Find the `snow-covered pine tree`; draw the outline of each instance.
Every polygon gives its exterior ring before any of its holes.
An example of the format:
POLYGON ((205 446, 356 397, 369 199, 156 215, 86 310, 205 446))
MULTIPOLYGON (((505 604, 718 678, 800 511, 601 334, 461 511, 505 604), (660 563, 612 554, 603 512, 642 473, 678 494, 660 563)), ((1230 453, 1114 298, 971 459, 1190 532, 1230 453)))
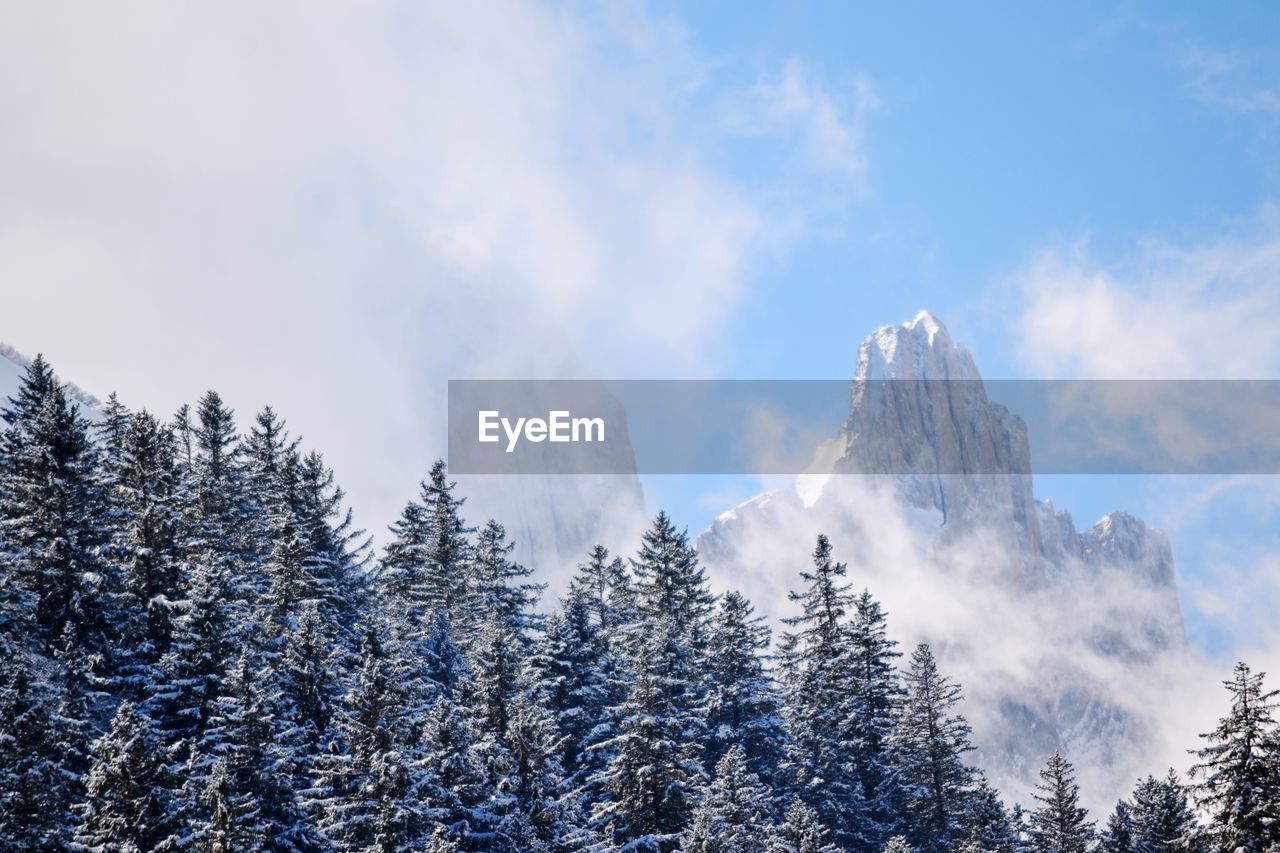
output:
POLYGON ((28 367, 17 394, 0 413, 5 427, 0 432, 0 527, 9 575, 33 598, 36 634, 46 653, 53 654, 69 640, 94 657, 106 660, 111 626, 104 600, 114 587, 109 567, 99 556, 106 537, 105 504, 98 455, 88 422, 68 397, 47 363, 38 356, 28 367))
POLYGON ((128 417, 115 440, 119 443, 110 459, 108 496, 111 536, 107 553, 121 580, 120 606, 116 621, 120 639, 117 679, 126 694, 140 701, 146 698, 161 657, 167 652, 173 632, 172 605, 180 598, 179 579, 185 554, 182 547, 184 498, 173 433, 145 411, 128 417))
POLYGON ((912 846, 904 836, 894 836, 888 839, 883 849, 883 853, 916 853, 916 849, 912 846))
POLYGON ((204 564, 211 575, 217 577, 227 600, 229 643, 242 646, 258 643, 256 609, 264 587, 256 552, 257 526, 244 482, 244 473, 234 415, 215 391, 209 391, 199 399, 196 409, 196 421, 191 430, 194 441, 194 453, 190 466, 184 466, 192 505, 186 527, 188 539, 184 546, 190 561, 204 564))
POLYGON ((162 779, 164 767, 156 751, 150 719, 131 702, 125 700, 118 707, 108 732, 94 743, 92 763, 85 782, 86 801, 79 807, 79 823, 74 837, 75 844, 91 850, 153 850, 167 840, 176 828, 170 825, 168 790, 162 779))
POLYGON ((291 448, 284 452, 275 476, 275 484, 269 496, 259 495, 265 535, 265 549, 260 556, 265 597, 259 600, 266 604, 269 636, 276 638, 296 621, 298 607, 305 602, 314 602, 326 606, 332 597, 327 577, 317 577, 313 571, 315 564, 302 518, 300 460, 296 451, 291 448))
POLYGON ((542 618, 535 610, 545 585, 526 581, 533 571, 511 560, 510 556, 516 544, 508 541, 504 527, 494 520, 489 520, 477 535, 472 557, 472 584, 481 613, 496 614, 507 626, 507 630, 519 643, 522 654, 527 654, 535 631, 540 630, 542 618))
POLYGON ((996 790, 981 773, 977 773, 964 820, 967 844, 984 853, 1016 853, 1018 845, 1018 836, 1015 823, 1011 818, 996 790))
POLYGON ((501 816, 498 831, 508 849, 515 851, 539 849, 552 850, 567 836, 569 829, 566 819, 564 774, 559 758, 562 747, 562 738, 550 713, 528 694, 520 692, 512 700, 507 728, 503 743, 506 768, 497 789, 510 796, 510 804, 501 816))
POLYGON ((774 826, 767 835, 766 853, 836 853, 837 847, 825 842, 828 832, 815 811, 808 806, 797 796, 793 801, 782 822, 774 826))
POLYGON ((860 784, 869 822, 874 828, 869 839, 874 848, 884 844, 897 830, 898 817, 905 801, 892 768, 891 743, 904 693, 895 663, 901 656, 896 642, 888 638, 887 617, 878 601, 866 589, 852 601, 853 612, 848 629, 848 641, 851 675, 850 715, 853 770, 860 784))
POLYGON ((365 576, 371 560, 369 536, 354 526, 351 509, 344 505, 345 494, 335 483, 333 473, 320 453, 312 451, 302 457, 300 467, 299 521, 307 541, 311 573, 322 581, 319 585, 328 612, 334 615, 339 628, 343 628, 352 651, 358 643, 358 633, 355 629, 357 617, 368 602, 370 591, 365 576))
POLYGON ((454 699, 461 687, 466 686, 472 677, 470 667, 453 636, 449 620, 442 616, 436 616, 424 642, 417 647, 422 675, 425 679, 424 689, 431 697, 439 693, 454 699))
POLYGON ((972 749, 969 723, 955 710, 962 698, 961 688, 940 673, 928 644, 919 644, 913 652, 905 678, 907 691, 894 740, 895 763, 906 801, 906 838, 923 853, 946 850, 950 845, 962 842, 967 835, 966 812, 972 797, 975 774, 964 758, 972 749))
POLYGON ((374 753, 359 795, 370 807, 367 844, 352 848, 367 853, 398 853, 422 849, 436 828, 426 816, 426 810, 419 796, 423 773, 419 765, 421 760, 416 752, 404 752, 393 749, 374 753))
POLYGON ((687 532, 679 530, 664 512, 659 512, 649 530, 643 535, 641 547, 632 565, 635 582, 636 617, 640 633, 646 633, 651 622, 661 621, 667 624, 678 639, 694 648, 700 648, 707 635, 707 626, 714 600, 708 589, 704 570, 699 565, 697 553, 689 543, 687 532))
POLYGON ((244 493, 241 487, 241 467, 234 415, 215 391, 208 391, 198 400, 195 423, 189 429, 194 442, 194 453, 188 470, 195 502, 194 512, 198 525, 199 544, 219 554, 236 553, 245 547, 242 538, 245 532, 247 512, 244 493))
POLYGON ((1109 816, 1106 826, 1099 836, 1099 850, 1103 853, 1133 853, 1133 828, 1132 807, 1126 800, 1120 799, 1109 816))
POLYGON ((1150 776, 1139 782, 1133 793, 1131 819, 1131 848, 1134 853, 1189 853, 1198 849, 1197 837, 1199 830, 1195 816, 1189 804, 1188 792, 1174 770, 1170 769, 1167 775, 1160 779, 1150 776))
POLYGON ((703 739, 708 687, 705 660, 708 616, 713 603, 702 568, 685 532, 677 530, 668 516, 660 512, 642 539, 641 547, 632 564, 636 582, 636 618, 625 637, 631 680, 626 700, 610 712, 617 730, 616 738, 595 746, 611 753, 610 763, 593 781, 611 792, 612 802, 597 804, 596 817, 606 822, 616 842, 655 849, 671 849, 688 825, 694 796, 704 774, 699 755, 703 739))
POLYGON ((219 696, 231 649, 232 619, 229 584, 224 576, 224 563, 206 551, 192 562, 188 562, 180 596, 173 606, 173 629, 169 647, 159 663, 156 680, 149 686, 148 713, 157 724, 157 737, 173 776, 180 776, 195 744, 202 737, 214 703, 219 696))
POLYGON ((800 607, 799 614, 784 621, 793 629, 785 635, 780 656, 786 700, 785 712, 790 736, 787 768, 803 799, 817 812, 822 823, 830 829, 832 842, 843 849, 874 850, 875 835, 854 763, 854 753, 860 746, 854 739, 851 693, 854 678, 846 617, 853 601, 844 578, 846 567, 833 559, 830 541, 820 534, 812 556, 813 570, 800 573, 805 588, 789 595, 800 607))
POLYGON ((506 736, 513 701, 522 688, 521 675, 525 664, 518 636, 498 611, 488 611, 475 644, 473 655, 475 672, 465 695, 474 715, 473 726, 480 737, 500 741, 506 736))
POLYGON ((305 808, 328 839, 339 848, 356 849, 371 843, 377 803, 364 795, 376 787, 368 777, 377 755, 406 746, 409 728, 401 682, 392 676, 392 655, 384 649, 378 628, 369 627, 363 639, 359 666, 340 705, 323 747, 311 757, 312 788, 300 796, 305 808))
POLYGON ((710 633, 708 662, 710 679, 704 763, 713 769, 731 749, 739 749, 747 772, 757 777, 777 798, 776 806, 783 806, 784 786, 777 772, 787 753, 781 698, 762 657, 770 642, 770 631, 763 618, 755 616, 751 603, 737 591, 729 591, 721 598, 716 619, 710 633))
POLYGON ((277 491, 282 483, 281 476, 286 456, 291 452, 297 454, 299 441, 289 436, 284 422, 270 406, 266 406, 255 416, 254 423, 241 441, 238 457, 243 468, 247 498, 252 503, 259 504, 259 512, 268 512, 270 507, 260 505, 277 499, 277 491))
POLYGON ((187 814, 180 814, 183 827, 190 833, 188 845, 206 853, 232 853, 239 849, 250 849, 255 845, 261 846, 263 839, 255 832, 256 828, 251 821, 244 821, 240 803, 234 802, 229 786, 226 759, 216 759, 213 764, 202 789, 198 792, 197 803, 207 811, 208 818, 200 826, 193 826, 194 821, 187 814))
POLYGON ((563 614, 553 614, 546 620, 545 633, 530 662, 531 689, 555 720, 562 742, 559 758, 570 788, 581 788, 590 776, 601 769, 603 757, 598 751, 587 751, 590 746, 604 739, 600 730, 605 720, 610 697, 604 645, 582 590, 572 587, 562 602, 563 614))
POLYGON ((445 463, 439 459, 432 467, 428 480, 422 483, 420 500, 409 502, 399 520, 390 527, 395 539, 387 546, 378 578, 387 600, 398 612, 403 635, 411 641, 424 637, 436 615, 449 619, 454 638, 465 648, 475 632, 478 610, 473 606, 475 595, 468 568, 471 557, 470 530, 465 526, 460 513, 464 500, 453 495, 454 483, 448 481, 445 463))
POLYGON ((180 472, 187 481, 191 480, 190 474, 193 468, 195 460, 195 447, 196 443, 190 405, 183 403, 175 413, 169 425, 174 435, 177 449, 177 455, 176 459, 180 472))
POLYGON ((770 821, 768 816, 773 809, 773 793, 747 766, 743 749, 737 745, 728 749, 715 765, 713 778, 702 793, 690 827, 683 840, 681 849, 690 853, 764 853, 770 821))
POLYGON ((55 848, 68 841, 73 821, 71 807, 78 794, 76 781, 63 766, 62 742, 66 727, 58 715, 57 700, 50 685, 36 677, 28 654, 0 639, 0 649, 4 663, 0 668, 0 837, 15 850, 55 848))
POLYGON ((606 645, 615 637, 621 637, 622 629, 635 619, 635 593, 626 567, 621 558, 609 559, 609 551, 601 545, 596 545, 592 549, 586 562, 578 566, 570 587, 587 605, 606 645))
POLYGON ((567 782, 584 815, 609 795, 595 782, 612 755, 600 745, 618 735, 618 717, 609 710, 622 706, 631 683, 625 659, 635 617, 635 600, 628 572, 620 559, 609 560, 609 551, 598 545, 593 548, 587 562, 579 565, 562 602, 563 615, 552 617, 532 661, 533 687, 539 698, 556 719, 563 738, 562 766, 568 776, 567 782))
POLYGON ((424 718, 421 748, 424 777, 418 791, 429 819, 442 828, 446 840, 482 849, 497 838, 496 828, 501 821, 491 808, 495 793, 488 788, 484 770, 476 760, 475 737, 464 715, 451 698, 441 695, 432 705, 424 718))
POLYGON ((1263 685, 1265 673, 1254 673, 1246 663, 1236 663, 1231 679, 1224 683, 1231 697, 1231 709, 1212 732, 1200 735, 1208 744, 1194 753, 1200 761, 1192 770, 1196 802, 1209 819, 1206 834, 1213 850, 1247 853, 1271 850, 1280 843, 1280 736, 1274 714, 1280 691, 1266 690, 1263 685))
POLYGON ((334 745, 341 742, 332 722, 338 714, 346 676, 349 671, 346 650, 334 641, 332 626, 320 614, 320 604, 315 600, 302 602, 296 619, 276 639, 279 644, 271 655, 264 657, 269 669, 263 676, 267 688, 265 698, 270 717, 274 744, 281 754, 278 775, 312 814, 316 813, 315 800, 327 798, 317 778, 334 745))
POLYGON ((1054 753, 1040 772, 1040 781, 1031 797, 1039 804, 1030 814, 1030 839, 1032 853, 1086 853, 1091 849, 1095 834, 1092 822, 1088 820, 1087 811, 1079 805, 1079 791, 1073 766, 1058 753, 1054 753))
POLYGON ((278 742, 274 736, 272 705, 262 680, 258 656, 247 650, 240 655, 227 675, 225 687, 215 703, 196 750, 187 765, 188 775, 183 807, 202 831, 210 831, 217 814, 192 808, 192 800, 207 791, 217 761, 225 761, 224 789, 237 832, 247 839, 254 839, 270 849, 313 849, 321 843, 320 835, 302 819, 302 810, 289 784, 298 770, 292 765, 295 757, 287 744, 278 742))
POLYGON ((95 426, 94 435, 101 453, 105 479, 109 484, 118 464, 119 456, 122 450, 126 433, 130 420, 130 411, 119 399, 116 393, 112 392, 102 406, 101 419, 95 426))
POLYGON ((684 642, 676 618, 645 614, 641 623, 646 629, 630 642, 636 646, 631 687, 624 704, 610 711, 617 721, 618 736, 592 747, 610 753, 609 765, 590 781, 609 795, 595 805, 593 817, 617 843, 630 850, 673 850, 689 823, 696 793, 703 778, 700 756, 700 711, 692 652, 684 642))

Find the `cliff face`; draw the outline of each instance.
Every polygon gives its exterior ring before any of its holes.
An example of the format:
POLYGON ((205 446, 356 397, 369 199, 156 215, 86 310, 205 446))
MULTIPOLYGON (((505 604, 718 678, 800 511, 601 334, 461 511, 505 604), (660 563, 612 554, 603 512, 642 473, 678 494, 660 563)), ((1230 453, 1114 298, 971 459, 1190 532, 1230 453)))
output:
POLYGON ((929 313, 923 311, 907 323, 877 329, 859 347, 848 416, 836 435, 816 450, 814 465, 795 485, 751 500, 720 517, 698 540, 712 575, 731 585, 755 586, 774 616, 783 615, 782 591, 793 582, 796 561, 770 569, 758 555, 781 553, 784 538, 798 557, 804 538, 820 530, 845 545, 854 584, 894 592, 889 608, 905 614, 916 635, 898 638, 934 642, 956 671, 968 679, 969 711, 977 726, 985 766, 1011 787, 1029 781, 1048 754, 1060 748, 1080 765, 1087 761, 1114 772, 1119 790, 1131 783, 1129 768, 1150 737, 1147 721, 1123 693, 1125 685, 1145 682, 1187 648, 1168 537, 1124 512, 1111 512, 1086 530, 1078 530, 1069 515, 1034 497, 1028 429, 1018 416, 988 398, 973 359, 929 313), (869 490, 888 495, 915 543, 915 552, 895 551, 888 567, 877 543, 896 522, 852 495, 869 490), (958 616, 937 598, 965 601, 965 608, 990 611, 958 616), (951 615, 928 619, 912 618, 913 611, 933 608, 951 615), (760 578, 775 570, 785 578, 760 578), (993 668, 982 661, 1008 661, 993 668))

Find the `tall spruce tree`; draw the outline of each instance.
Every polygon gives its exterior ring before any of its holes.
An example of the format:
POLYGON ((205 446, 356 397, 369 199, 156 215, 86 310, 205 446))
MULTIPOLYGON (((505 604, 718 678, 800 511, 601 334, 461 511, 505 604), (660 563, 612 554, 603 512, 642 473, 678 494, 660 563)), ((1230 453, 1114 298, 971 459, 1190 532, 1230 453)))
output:
POLYGON ((994 787, 979 773, 976 777, 963 822, 967 846, 985 853, 1018 853, 1018 835, 1016 822, 1006 809, 994 787))
POLYGON ((523 652, 527 653, 533 634, 541 626, 541 618, 535 608, 546 585, 527 582, 532 570, 510 560, 516 543, 508 541, 504 527, 492 519, 477 534, 472 565, 472 582, 481 612, 497 615, 506 625, 509 632, 519 643, 523 652))
POLYGON ((116 566, 122 585, 117 625, 121 644, 118 673, 126 692, 136 700, 144 700, 161 658, 167 651, 173 634, 173 605, 181 597, 179 587, 183 561, 184 497, 172 431, 145 411, 128 417, 119 434, 110 476, 109 502, 112 533, 107 555, 116 566))
POLYGON ((197 402, 195 423, 191 427, 194 449, 191 465, 184 466, 192 507, 184 546, 189 560, 201 565, 211 580, 216 578, 221 594, 226 595, 228 641, 236 645, 256 644, 255 628, 260 625, 255 612, 264 587, 256 552, 259 531, 247 490, 234 414, 215 391, 208 391, 197 402))
POLYGON ((1099 850, 1103 853, 1133 853, 1133 825, 1132 806, 1128 801, 1120 799, 1109 816, 1105 827, 1099 836, 1099 850))
POLYGON ((1267 691, 1263 685, 1265 673, 1255 673, 1241 661, 1235 667, 1232 678, 1224 683, 1231 697, 1231 709, 1214 730, 1201 736, 1208 744, 1196 752, 1199 761, 1192 771, 1196 801, 1209 818, 1207 834, 1213 850, 1252 853, 1271 849, 1280 843, 1280 744, 1274 712, 1279 691, 1267 691))
POLYGON ((629 693, 621 706, 611 710, 617 722, 618 736, 593 748, 608 751, 611 760, 592 782, 609 795, 596 805, 594 817, 604 825, 617 843, 637 849, 672 850, 688 824, 697 790, 703 778, 698 735, 700 731, 698 697, 694 691, 692 651, 682 641, 674 618, 651 617, 649 630, 636 640, 629 693))
POLYGON ((532 657, 530 665, 533 691, 555 721, 561 740, 560 761, 570 789, 579 789, 603 767, 604 755, 589 748, 605 739, 610 701, 609 669, 601 633, 592 620, 588 603, 580 590, 572 588, 563 601, 564 614, 552 614, 546 623, 545 635, 532 657))
POLYGON ((756 617, 751 603, 737 591, 730 591, 722 597, 710 636, 708 662, 710 682, 706 724, 705 763, 713 769, 732 748, 741 751, 746 772, 755 776, 781 799, 784 786, 777 773, 785 757, 786 744, 781 697, 766 669, 763 655, 770 642, 770 631, 762 617, 756 617))
POLYGON ((73 824, 71 808, 79 794, 73 771, 65 765, 65 721, 59 718, 57 697, 47 683, 36 677, 28 655, 0 641, 4 664, 0 669, 0 837, 15 850, 55 849, 69 840, 68 831, 73 824))
POLYGON ((853 725, 852 687, 854 681, 847 615, 854 601, 844 580, 846 567, 833 559, 830 541, 820 534, 813 555, 813 570, 801 572, 804 589, 789 595, 800 607, 799 614, 785 621, 793 630, 784 636, 781 656, 790 742, 787 767, 802 797, 831 831, 831 842, 845 849, 874 850, 876 827, 871 823, 853 757, 859 747, 853 725))
POLYGON ((1133 793, 1131 817, 1131 850, 1135 853, 1189 853, 1199 849, 1197 821, 1188 801, 1188 793, 1174 770, 1170 769, 1167 775, 1160 779, 1150 776, 1139 782, 1133 793))
POLYGON ((636 620, 628 635, 631 681, 627 699, 613 710, 618 736, 596 747, 609 750, 613 757, 595 781, 611 792, 612 800, 598 805, 595 816, 606 821, 615 841, 640 848, 671 849, 688 825, 696 792, 704 774, 699 754, 703 738, 708 687, 702 657, 707 635, 707 620, 713 600, 694 549, 665 513, 659 513, 650 529, 644 534, 640 551, 632 563, 636 579, 636 620))
POLYGON ((803 801, 797 797, 793 801, 782 822, 774 826, 768 834, 766 845, 766 853, 835 853, 839 849, 825 841, 829 833, 814 810, 805 805, 803 801))
POLYGON ((114 586, 109 567, 99 556, 106 539, 105 503, 98 457, 88 422, 68 397, 47 363, 39 357, 28 366, 17 394, 0 413, 5 426, 0 433, 0 526, 9 576, 33 598, 36 631, 47 653, 54 654, 69 641, 95 656, 107 657, 111 615, 103 605, 114 586))
POLYGON ((1032 796, 1038 805, 1030 814, 1030 839, 1032 853, 1087 853, 1094 841, 1093 823, 1087 819, 1087 811, 1079 805, 1079 788, 1075 781, 1074 767, 1058 753, 1054 753, 1040 772, 1040 780, 1032 796))
POLYGON ((571 583, 571 588, 587 605, 606 644, 615 636, 620 637, 624 627, 635 620, 635 592, 626 566, 620 558, 609 559, 609 551, 600 544, 592 548, 587 561, 579 565, 571 583))
POLYGON ((442 838, 465 846, 483 849, 497 837, 496 827, 501 822, 492 805, 496 793, 489 788, 484 769, 478 762, 475 736, 462 712, 450 698, 441 695, 430 708, 425 716, 421 741, 424 777, 418 790, 429 819, 440 828, 442 838))
POLYGON ((928 645, 920 643, 913 652, 905 678, 907 692, 894 738, 894 756, 905 798, 906 838, 921 851, 941 851, 966 839, 967 810, 974 790, 975 772, 964 759, 972 749, 969 723, 955 711, 962 698, 960 686, 943 676, 928 645))
POLYGON ((393 805, 412 784, 391 790, 401 769, 406 770, 403 759, 412 747, 412 713, 404 687, 396 675, 396 649, 385 647, 376 628, 368 629, 363 640, 359 664, 349 688, 335 712, 335 719, 322 750, 311 758, 312 787, 301 799, 326 837, 341 849, 359 849, 373 846, 380 813, 393 805), (384 763, 382 757, 394 752, 396 757, 384 763))
POLYGON ((454 495, 455 484, 448 480, 445 462, 438 460, 432 467, 429 478, 421 484, 420 500, 409 503, 391 529, 394 539, 387 547, 379 573, 380 586, 399 615, 404 636, 412 642, 424 637, 437 615, 449 620, 454 638, 465 648, 476 632, 479 613, 474 605, 476 593, 469 568, 472 547, 460 511, 465 500, 454 495))
MULTIPOLYGON (((289 784, 297 772, 292 763, 295 757, 289 747, 274 737, 272 705, 261 676, 261 664, 256 655, 247 650, 239 656, 227 676, 227 685, 218 697, 193 757, 188 761, 187 804, 206 790, 219 762, 225 762, 225 790, 233 810, 237 832, 270 849, 313 849, 321 842, 318 833, 302 819, 302 808, 289 784)), ((200 826, 209 828, 216 815, 187 806, 200 826)))
POLYGON ((85 785, 86 801, 81 805, 75 843, 91 850, 152 850, 169 840, 173 831, 180 829, 169 824, 168 788, 161 777, 165 770, 156 752, 150 719, 132 703, 126 700, 118 707, 108 732, 94 743, 92 764, 85 785))
POLYGON ((747 767, 743 750, 735 745, 727 750, 715 766, 713 778, 702 794, 691 825, 684 838, 681 849, 690 853, 765 853, 769 821, 768 815, 773 809, 773 793, 747 767))
POLYGON ((868 822, 873 826, 870 841, 875 848, 882 845, 898 830, 897 819, 905 800, 892 766, 891 744, 904 694, 895 662, 902 656, 896 649, 898 643, 888 638, 887 617, 878 601, 866 589, 852 601, 853 612, 848 631, 850 675, 850 711, 851 739, 854 744, 853 767, 866 806, 868 822))
POLYGON ((574 813, 566 808, 563 769, 558 758, 562 748, 562 738, 550 713, 528 694, 522 692, 512 700, 506 734, 503 739, 505 766, 497 786, 498 790, 509 795, 510 804, 500 816, 499 833, 512 851, 537 849, 552 850, 569 832, 567 821, 574 813))
POLYGON ((232 617, 229 588, 222 563, 206 553, 188 564, 180 598, 173 606, 173 629, 169 647, 159 663, 156 680, 149 685, 148 712, 157 723, 159 742, 169 761, 174 775, 180 775, 181 767, 189 758, 194 744, 201 738, 215 702, 220 694, 231 650, 232 617))

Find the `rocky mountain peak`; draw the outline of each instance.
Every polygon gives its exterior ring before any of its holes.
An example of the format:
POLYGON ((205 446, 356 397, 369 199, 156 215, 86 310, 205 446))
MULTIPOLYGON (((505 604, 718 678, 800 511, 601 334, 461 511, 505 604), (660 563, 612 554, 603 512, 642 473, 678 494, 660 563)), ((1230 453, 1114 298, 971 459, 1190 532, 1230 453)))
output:
POLYGON ((855 380, 955 379, 979 379, 979 374, 967 349, 955 343, 944 325, 927 310, 922 310, 909 321, 896 325, 882 326, 871 333, 859 346, 855 380))

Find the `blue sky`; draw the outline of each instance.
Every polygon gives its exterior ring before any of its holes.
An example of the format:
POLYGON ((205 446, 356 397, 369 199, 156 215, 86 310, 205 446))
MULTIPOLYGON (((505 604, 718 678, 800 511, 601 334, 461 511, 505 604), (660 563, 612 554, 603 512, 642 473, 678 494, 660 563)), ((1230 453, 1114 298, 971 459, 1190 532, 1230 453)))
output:
MULTIPOLYGON (((73 27, 54 4, 17 4, 0 30, 0 187, 0 339, 27 353, 44 352, 68 380, 162 414, 216 386, 244 418, 269 402, 330 459, 363 524, 381 532, 442 450, 446 380, 542 376, 851 378, 857 343, 873 328, 931 309, 991 377, 1280 377, 1280 13, 1274 4, 917 4, 666 2, 598 5, 501 0, 485 3, 229 2, 200 5, 149 3, 82 11, 73 27)), ((1037 489, 1085 523, 1119 505, 1171 530, 1183 573, 1212 605, 1214 579, 1236 571, 1242 597, 1280 606, 1272 483, 1057 478, 1037 489)), ((648 495, 695 530, 760 486, 749 480, 649 478, 648 495)))
MULTIPOLYGON (((1083 251, 1098 270, 1140 267, 1146 246, 1195 247, 1234 241, 1275 201, 1280 160, 1280 11, 1273 4, 1003 4, 975 8, 941 4, 854 4, 834 2, 751 8, 731 3, 672 4, 698 51, 711 58, 710 87, 741 85, 791 61, 844 97, 850 116, 868 96, 858 141, 866 172, 834 193, 815 191, 822 222, 779 264, 762 264, 748 295, 730 321, 731 354, 724 375, 747 377, 841 377, 851 375, 856 344, 873 326, 905 320, 927 306, 970 348, 987 378, 1044 376, 1022 353, 1009 287, 1044 250, 1083 251)), ((1191 583, 1213 586, 1217 571, 1277 551, 1276 514, 1260 482, 1227 489, 1203 510, 1183 511, 1215 478, 1041 477, 1036 491, 1087 525, 1107 510, 1124 508, 1172 530, 1181 571, 1191 583)), ((697 530, 725 497, 751 494, 757 485, 739 478, 648 478, 650 500, 671 506, 697 530)), ((768 180, 791 155, 774 142, 726 152, 735 172, 768 180)), ((1204 648, 1218 651, 1231 643, 1193 613, 1191 629, 1204 648)), ((1234 345, 1206 334, 1180 341, 1188 350, 1234 345)), ((1249 375, 1276 377, 1276 363, 1263 361, 1249 375)), ((1242 287, 1228 276, 1215 285, 1230 294, 1242 287)), ((1185 362, 1174 362, 1165 377, 1184 376, 1185 362)), ((1214 376, 1211 355, 1194 376, 1214 376)), ((1275 315, 1257 320, 1276 330, 1275 315)))
MULTIPOLYGON (((1213 85, 1223 101, 1237 92, 1275 91, 1280 82, 1280 10, 1269 4, 1154 4, 1144 7, 1079 4, 1057 9, 1041 4, 986 4, 985 12, 943 4, 854 4, 837 2, 756 8, 746 13, 730 2, 684 5, 690 40, 712 59, 717 84, 756 77, 793 59, 850 100, 860 77, 871 86, 879 103, 867 116, 861 143, 867 163, 864 190, 843 193, 844 210, 825 224, 833 234, 805 241, 780 268, 765 268, 734 322, 735 373, 753 376, 829 376, 850 362, 851 339, 862 327, 903 320, 927 305, 968 343, 988 377, 1029 375, 1001 339, 984 334, 984 292, 1047 244, 1085 240, 1102 259, 1124 257, 1150 235, 1194 241, 1215 235, 1274 199, 1280 165, 1279 109, 1240 110, 1209 99, 1201 88, 1213 85), (1237 67, 1205 83, 1207 56, 1237 67)), ((778 150, 766 147, 733 154, 734 168, 744 175, 775 175, 778 150)))

